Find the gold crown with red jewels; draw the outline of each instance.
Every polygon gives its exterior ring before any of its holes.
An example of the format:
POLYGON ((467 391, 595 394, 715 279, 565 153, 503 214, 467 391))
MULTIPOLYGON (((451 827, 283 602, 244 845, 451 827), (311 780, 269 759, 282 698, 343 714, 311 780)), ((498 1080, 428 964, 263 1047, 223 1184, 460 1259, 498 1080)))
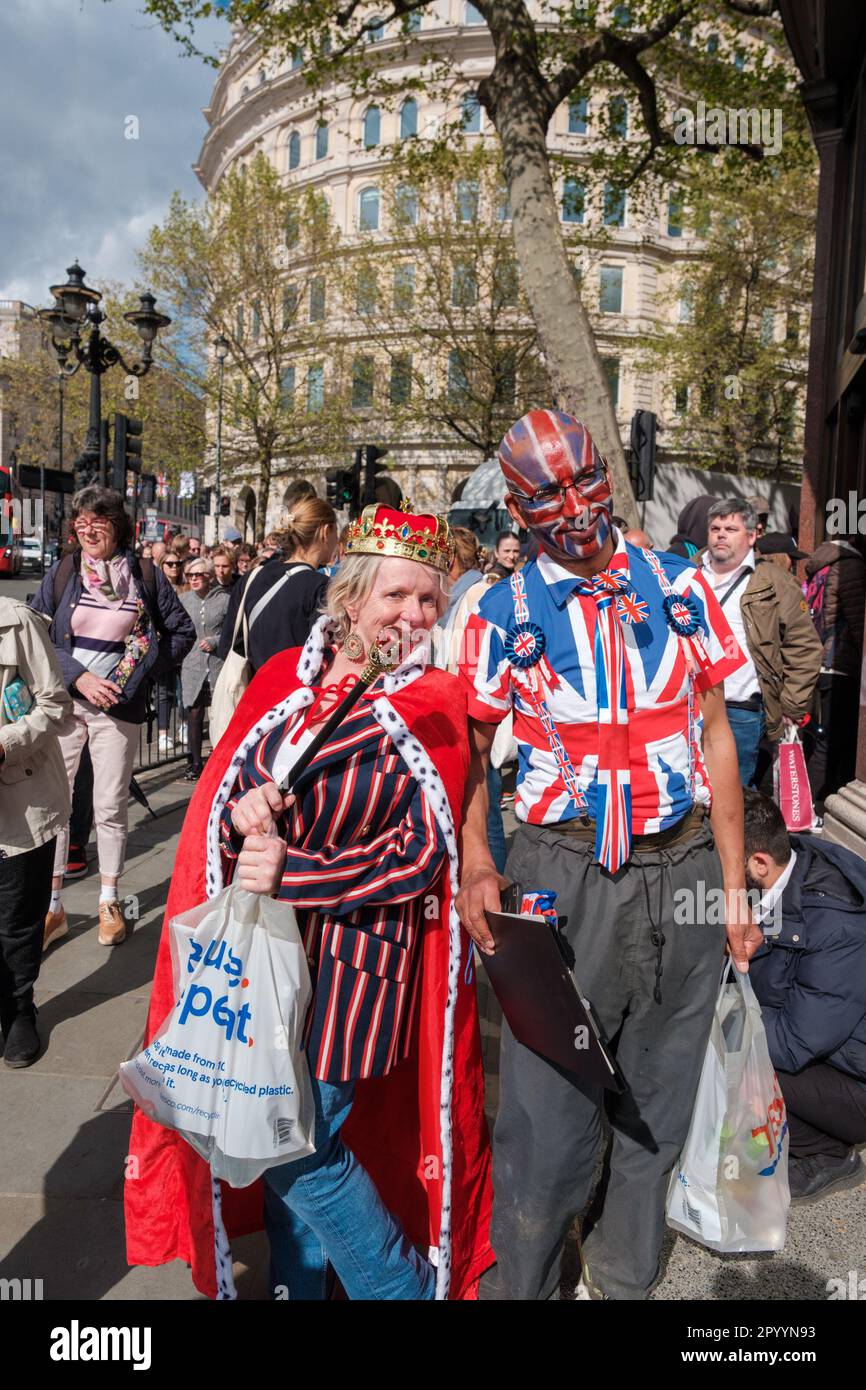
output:
POLYGON ((419 515, 406 511, 400 511, 381 505, 370 505, 364 509, 359 518, 350 524, 346 547, 347 555, 368 554, 414 560, 447 573, 454 559, 454 548, 447 519, 442 515, 419 515))

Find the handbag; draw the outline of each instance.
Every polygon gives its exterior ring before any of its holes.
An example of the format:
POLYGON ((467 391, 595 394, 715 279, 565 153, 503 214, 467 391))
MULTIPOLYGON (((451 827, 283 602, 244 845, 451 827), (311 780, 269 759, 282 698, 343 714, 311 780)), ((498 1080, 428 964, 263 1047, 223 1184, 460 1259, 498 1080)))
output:
POLYGON ((291 576, 305 566, 299 565, 290 568, 256 603, 248 619, 244 613, 249 584, 245 589, 239 604, 230 647, 213 689, 208 717, 210 744, 215 748, 227 728, 242 697, 252 677, 252 669, 248 654, 249 648, 249 633, 253 624, 291 576), (243 654, 234 651, 242 620, 244 625, 243 654))
POLYGON ((119 1067, 120 1085, 149 1118, 176 1131, 210 1166, 212 1174, 235 1187, 249 1186, 268 1168, 306 1156, 314 1151, 315 1109, 307 1061, 302 1047, 304 1022, 312 991, 309 968, 293 909, 286 903, 230 885, 214 898, 170 920, 170 932, 175 1004, 144 1051, 119 1067))
POLYGON ((785 1106, 770 1057, 759 1004, 748 976, 733 970, 729 961, 724 970, 688 1134, 679 1161, 671 1173, 666 1204, 667 1224, 717 1252, 779 1251, 784 1247, 790 1197, 788 1181, 788 1127, 785 1106))
POLYGON ((788 727, 774 748, 773 776, 774 780, 774 798, 781 811, 787 829, 792 832, 807 832, 812 829, 814 814, 811 790, 803 748, 797 728, 788 727))

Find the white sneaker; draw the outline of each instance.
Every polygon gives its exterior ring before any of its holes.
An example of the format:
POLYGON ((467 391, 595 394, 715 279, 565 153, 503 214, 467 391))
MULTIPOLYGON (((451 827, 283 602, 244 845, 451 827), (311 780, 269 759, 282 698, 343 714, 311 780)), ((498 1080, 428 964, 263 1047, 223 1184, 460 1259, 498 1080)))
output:
POLYGON ((163 732, 159 734, 158 745, 158 750, 160 754, 165 754, 173 750, 173 742, 168 733, 163 732))

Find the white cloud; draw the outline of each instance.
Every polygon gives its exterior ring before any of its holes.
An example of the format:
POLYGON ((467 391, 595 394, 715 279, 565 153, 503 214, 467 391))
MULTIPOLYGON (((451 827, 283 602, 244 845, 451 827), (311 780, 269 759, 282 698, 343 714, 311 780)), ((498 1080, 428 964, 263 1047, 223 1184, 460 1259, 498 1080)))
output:
MULTIPOLYGON (((201 108, 207 104, 216 73, 199 60, 184 57, 178 45, 151 20, 139 13, 137 0, 77 0, 2 0, 0 7, 0 49, 4 56, 4 79, 0 87, 0 127, 4 132, 3 235, 0 244, 0 297, 47 303, 49 285, 65 278, 64 269, 77 257, 95 286, 108 279, 132 280, 136 272, 135 251, 143 245, 150 227, 165 215, 172 190, 179 189, 189 198, 202 195, 192 171, 206 128, 201 108), (138 117, 138 139, 125 138, 128 116, 138 117)), ((198 33, 199 45, 214 53, 229 35, 226 23, 215 19, 198 33)))

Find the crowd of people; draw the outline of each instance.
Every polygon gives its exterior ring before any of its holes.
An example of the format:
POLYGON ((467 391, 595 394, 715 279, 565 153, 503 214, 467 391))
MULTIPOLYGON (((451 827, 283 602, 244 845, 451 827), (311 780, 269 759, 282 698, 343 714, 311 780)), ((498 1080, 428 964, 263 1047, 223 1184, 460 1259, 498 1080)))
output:
MULTIPOLYGON (((345 528, 307 482, 289 496, 284 527, 254 548, 229 527, 215 547, 184 535, 136 547, 122 498, 98 486, 74 496, 71 546, 46 574, 31 606, 0 598, 0 1018, 7 1066, 28 1066, 40 1053, 33 992, 43 952, 68 934, 62 882, 85 873, 90 817, 95 825, 99 873, 98 942, 116 948, 127 934, 120 903, 132 761, 149 704, 156 708, 161 751, 169 752, 172 709, 182 710, 193 793, 177 859, 171 910, 184 910, 231 881, 293 905, 315 982, 304 1038, 316 1106, 316 1153, 267 1171, 263 1185, 212 1204, 209 1172, 176 1135, 135 1112, 132 1147, 145 1178, 127 1185, 128 1252, 133 1264, 187 1258, 200 1289, 226 1292, 225 1237, 253 1228, 261 1210, 271 1244, 273 1284, 296 1298, 327 1298, 336 1275, 349 1298, 423 1299, 479 1293, 482 1298, 557 1298, 564 1238, 592 1192, 605 1112, 610 1128, 604 1183, 582 1241, 581 1298, 644 1299, 658 1276, 668 1179, 687 1132, 726 950, 737 970, 751 973, 789 1118, 791 1198, 808 1202, 863 1179, 857 1146, 866 1143, 866 868, 859 857, 821 836, 824 801, 852 776, 866 588, 862 556, 851 538, 830 540, 806 557, 790 534, 768 531, 768 500, 738 496, 690 502, 666 550, 616 515, 608 470, 583 425, 558 411, 532 411, 510 429, 499 450, 512 525, 487 553, 470 530, 379 505, 345 528), (561 932, 629 1088, 618 1098, 575 1080, 502 1029, 499 1108, 491 1147, 486 1134, 472 958, 496 950, 487 915, 510 883, 555 894, 561 932), (387 640, 400 652, 396 670, 378 680, 317 755, 297 797, 277 787, 324 721, 355 683, 372 647, 387 640), (774 749, 792 737, 804 740, 815 809, 812 833, 791 836, 771 793, 774 749), (725 894, 727 923, 677 924, 670 905, 698 883, 725 894), (244 670, 222 736, 205 758, 208 713, 229 659, 244 670), (512 804, 518 827, 509 845, 502 810, 512 804), (759 910, 744 907, 745 888, 759 894, 759 910), (218 816, 218 854, 208 838, 218 816)), ((152 1037, 174 1002, 166 932, 162 933, 147 1035, 152 1037)))

